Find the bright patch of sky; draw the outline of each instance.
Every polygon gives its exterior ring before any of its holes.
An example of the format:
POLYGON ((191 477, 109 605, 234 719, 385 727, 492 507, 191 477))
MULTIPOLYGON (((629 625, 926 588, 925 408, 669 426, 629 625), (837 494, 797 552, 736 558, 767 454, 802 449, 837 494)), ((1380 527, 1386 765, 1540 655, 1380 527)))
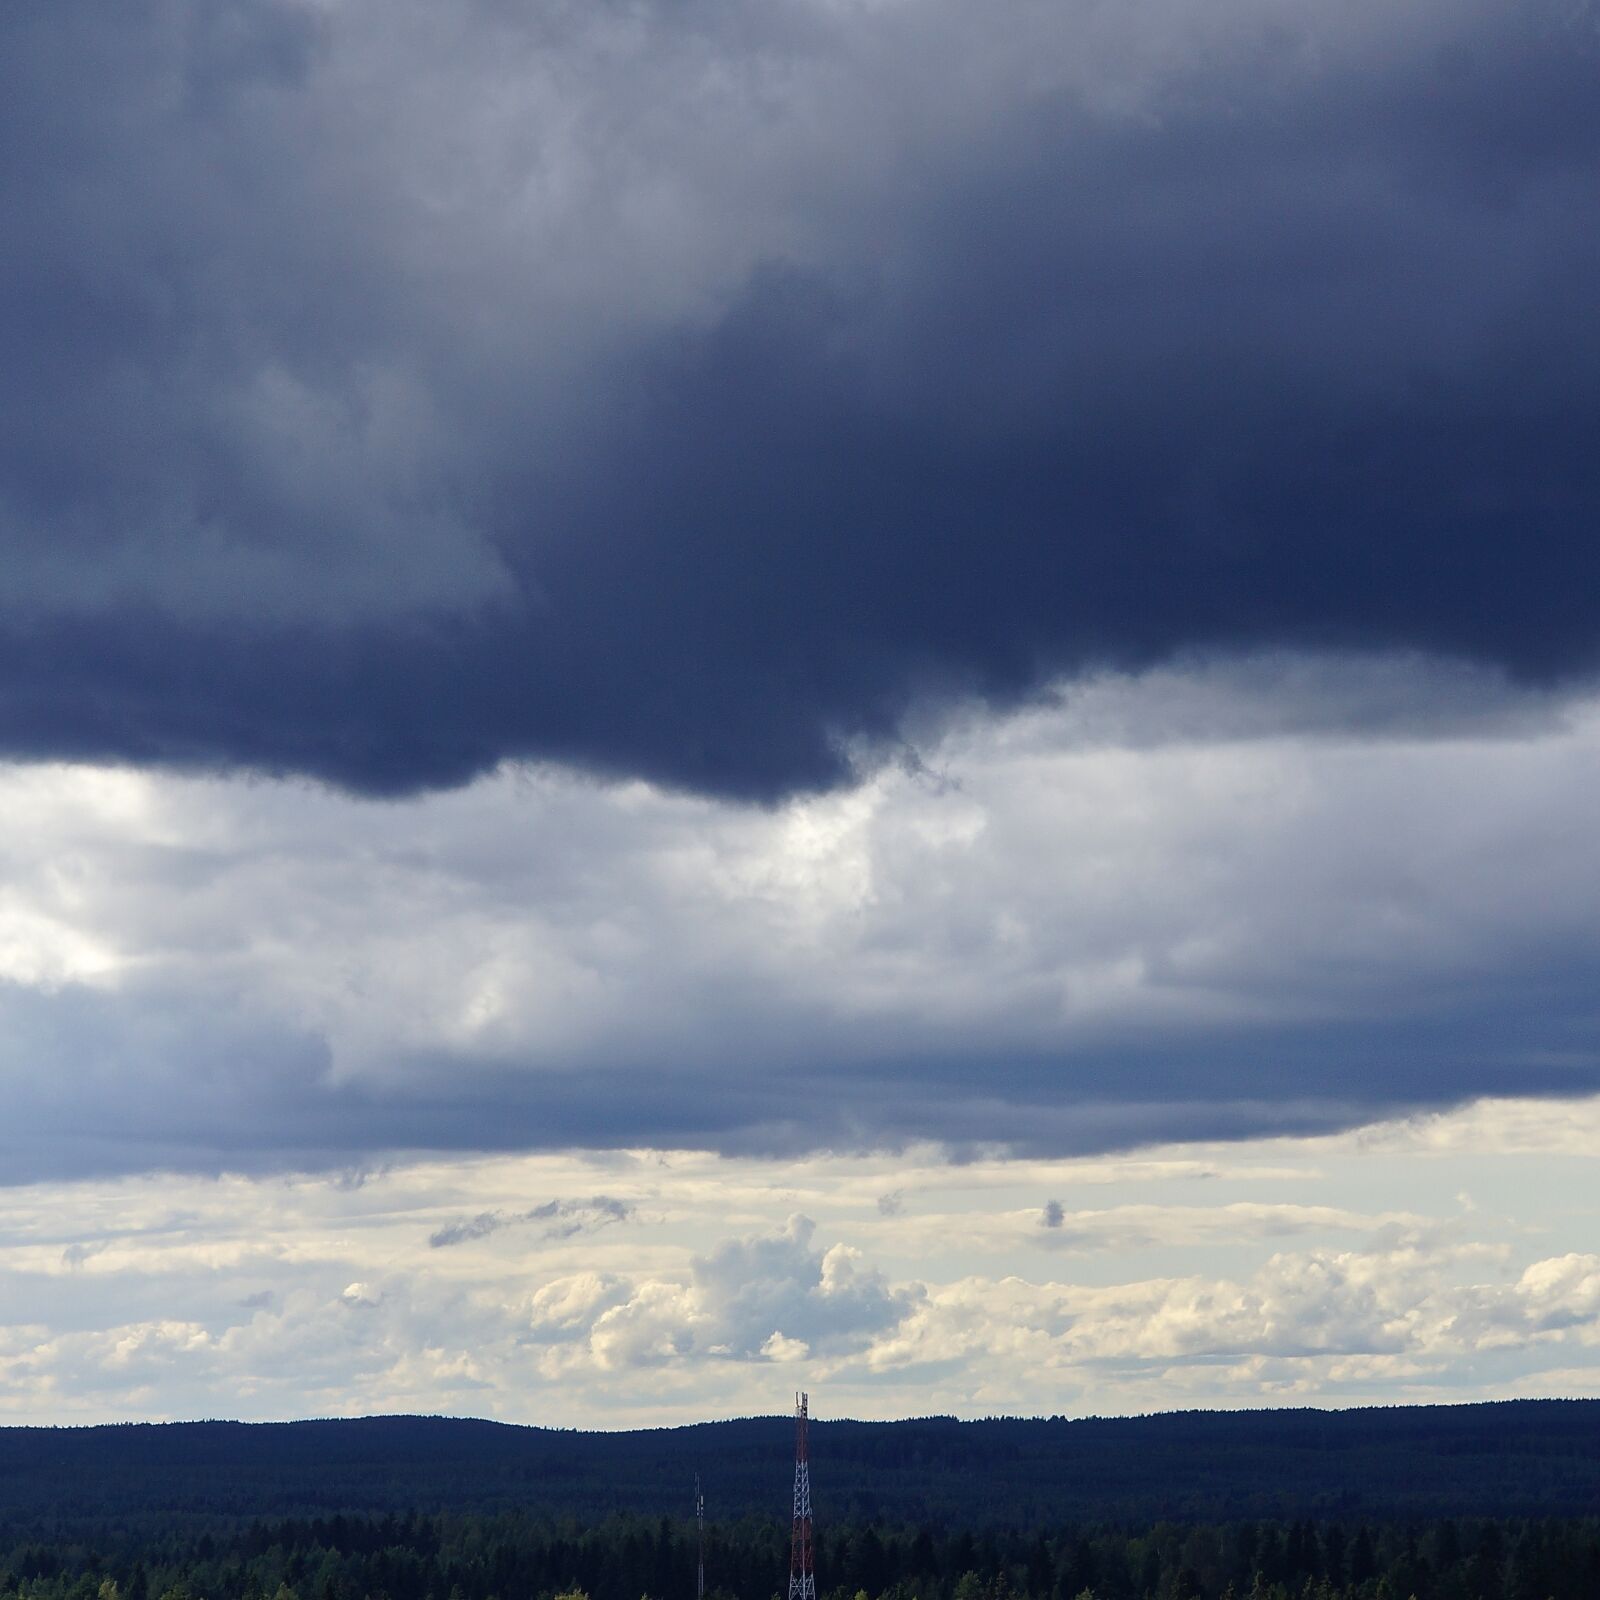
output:
POLYGON ((1333 1136, 1158 1147, 1128 1156, 951 1164, 932 1151, 774 1162, 668 1151, 411 1161, 336 1174, 203 1179, 158 1175, 12 1188, 0 1196, 0 1407, 7 1422, 439 1411, 555 1425, 623 1426, 775 1411, 797 1382, 813 1388, 821 1415, 1112 1413, 1197 1405, 1340 1404, 1600 1392, 1599 1099, 1573 1103, 1498 1101, 1333 1136))

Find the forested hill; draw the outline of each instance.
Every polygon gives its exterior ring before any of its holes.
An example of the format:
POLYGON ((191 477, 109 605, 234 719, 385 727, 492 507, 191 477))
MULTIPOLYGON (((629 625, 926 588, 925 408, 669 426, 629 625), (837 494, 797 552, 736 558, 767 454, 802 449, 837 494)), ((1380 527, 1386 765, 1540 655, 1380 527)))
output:
MULTIPOLYGON (((1191 1412, 1130 1419, 859 1422, 812 1423, 813 1483, 818 1519, 1034 1527, 1092 1518, 1136 1522, 1238 1518, 1583 1515, 1600 1510, 1600 1401, 1532 1401, 1464 1406, 1321 1411, 1191 1412)), ((583 1433, 439 1418, 385 1417, 278 1424, 198 1423, 52 1429, 0 1428, 0 1535, 40 1538, 234 1523, 250 1519, 421 1511, 508 1511, 591 1520, 618 1511, 677 1517, 689 1513, 694 1474, 702 1475, 712 1518, 780 1517, 788 1512, 792 1424, 781 1416, 628 1433, 583 1433)))

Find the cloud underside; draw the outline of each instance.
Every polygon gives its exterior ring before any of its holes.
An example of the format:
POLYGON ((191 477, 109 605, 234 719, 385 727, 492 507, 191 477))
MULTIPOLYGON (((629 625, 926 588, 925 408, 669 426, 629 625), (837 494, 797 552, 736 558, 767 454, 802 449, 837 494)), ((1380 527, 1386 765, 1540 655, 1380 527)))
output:
POLYGON ((836 785, 952 696, 1013 703, 1065 675, 1266 648, 1413 653, 1464 660, 1527 684, 1581 679, 1596 667, 1600 478, 1591 433, 1600 387, 1592 298, 1600 257, 1586 196, 1600 146, 1593 16, 1568 4, 1270 5, 970 8, 949 4, 542 8, 524 17, 490 4, 126 4, 113 19, 75 0, 0 19, 9 250, 0 266, 0 339, 9 423, 0 446, 0 747, 13 754, 309 774, 373 794, 456 784, 518 756, 762 799, 836 785))

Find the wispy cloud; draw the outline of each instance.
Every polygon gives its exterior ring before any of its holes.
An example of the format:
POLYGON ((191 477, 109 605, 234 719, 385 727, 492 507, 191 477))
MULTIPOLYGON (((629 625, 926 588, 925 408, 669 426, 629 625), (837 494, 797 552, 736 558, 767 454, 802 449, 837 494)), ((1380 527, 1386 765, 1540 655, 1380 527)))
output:
POLYGON ((626 1220, 636 1212, 633 1205, 601 1194, 585 1200, 551 1200, 524 1212, 487 1211, 470 1218, 442 1226, 428 1236, 428 1245, 436 1249, 472 1242, 505 1230, 537 1223, 543 1225, 539 1234, 546 1239, 564 1239, 626 1220))

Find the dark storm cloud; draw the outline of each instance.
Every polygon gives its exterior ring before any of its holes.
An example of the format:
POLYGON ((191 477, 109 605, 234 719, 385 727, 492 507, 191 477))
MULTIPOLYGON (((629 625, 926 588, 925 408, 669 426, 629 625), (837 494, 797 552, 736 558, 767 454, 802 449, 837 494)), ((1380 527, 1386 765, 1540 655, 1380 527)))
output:
POLYGON ((494 6, 129 3, 114 12, 69 1, 8 6, 0 20, 0 172, 10 245, 0 260, 0 341, 7 422, 0 437, 0 744, 7 752, 304 772, 373 793, 455 783, 508 757, 550 758, 732 794, 770 795, 840 779, 851 748, 896 737, 910 711, 956 693, 1011 700, 1064 673, 1266 647, 1435 652, 1547 684, 1590 673, 1597 658, 1600 237, 1591 225, 1600 60, 1592 14, 1569 6, 1406 5, 1334 16, 1222 6, 1202 28, 1154 5, 1128 7, 1109 46, 1091 11, 988 13, 983 35, 941 3, 847 13, 802 5, 513 11, 494 6))

